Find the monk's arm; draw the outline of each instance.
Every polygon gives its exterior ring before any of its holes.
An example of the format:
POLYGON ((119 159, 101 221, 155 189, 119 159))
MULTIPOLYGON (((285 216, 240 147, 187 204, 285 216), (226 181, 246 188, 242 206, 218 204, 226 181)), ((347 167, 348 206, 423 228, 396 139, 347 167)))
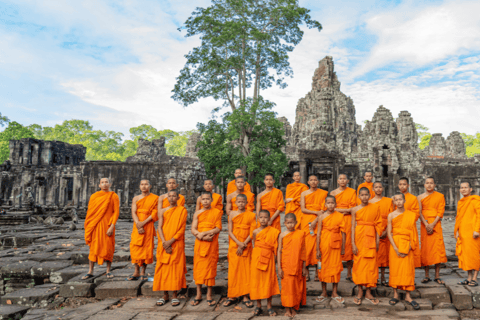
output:
POLYGON ((196 211, 200 210, 201 200, 200 202, 201 197, 199 196, 197 199, 196 203, 196 207, 195 211, 196 211))
POLYGON ((443 217, 445 209, 445 201, 443 197, 443 201, 439 202, 438 206, 437 207, 437 215, 435 219, 432 223, 432 228, 436 226, 436 225, 443 217))
POLYGON ((427 227, 429 223, 428 222, 424 217, 422 213, 422 209, 423 209, 421 205, 421 199, 419 197, 421 196, 418 196, 417 199, 417 201, 419 205, 419 217, 421 221, 422 224, 426 227, 427 227))
POLYGON ((238 246, 243 248, 247 246, 242 242, 239 241, 235 236, 233 232, 233 221, 231 216, 229 216, 228 219, 228 232, 229 236, 238 246))
POLYGON ((321 257, 321 252, 320 248, 321 240, 321 233, 323 218, 323 216, 322 216, 318 218, 317 232, 316 245, 317 259, 320 259, 321 257))
POLYGON ((232 198, 231 194, 227 196, 227 199, 226 203, 227 201, 226 211, 227 215, 230 215, 231 209, 232 211, 232 206, 231 202, 232 198))
POLYGON ((318 215, 316 216, 320 215, 320 211, 315 211, 306 209, 305 196, 302 192, 301 199, 301 209, 302 213, 307 214, 318 215))
POLYGON ((257 198, 256 208, 255 213, 256 211, 257 220, 258 218, 259 213, 261 210, 261 200, 262 194, 260 194, 257 198))
POLYGON ((197 213, 195 213, 193 219, 191 228, 191 232, 197 239, 202 240, 203 236, 203 233, 199 232, 197 228, 198 228, 198 217, 197 213))
POLYGON ((107 236, 112 236, 115 228, 115 226, 119 216, 119 199, 117 195, 115 193, 112 198, 114 206, 114 212, 109 222, 109 228, 107 231, 107 236))
POLYGON ((347 215, 351 214, 351 209, 353 208, 335 208, 335 211, 339 212, 345 215, 347 215))
POLYGON ((283 279, 283 271, 281 265, 281 258, 283 242, 283 234, 280 234, 279 238, 278 242, 279 241, 277 252, 277 267, 278 271, 277 272, 280 278, 283 279))
POLYGON ((136 203, 137 199, 137 197, 134 197, 132 201, 132 205, 131 210, 132 218, 137 226, 138 229, 138 225, 139 221, 138 217, 136 213, 137 209, 136 203))
POLYGON ((341 254, 344 255, 345 253, 346 238, 346 234, 344 232, 340 233, 342 234, 342 245, 341 254))
POLYGON ((398 249, 393 239, 392 230, 392 214, 390 214, 388 215, 388 219, 387 232, 388 238, 393 248, 397 255, 398 257, 399 255, 398 249))
POLYGON ((158 226, 157 231, 159 235, 160 240, 161 238, 162 243, 165 243, 166 241, 166 240, 163 233, 163 227, 164 219, 163 215, 164 211, 163 208, 158 214, 158 226))
POLYGON ((358 253, 355 241, 355 237, 356 221, 356 210, 352 210, 352 213, 351 230, 349 230, 351 233, 352 238, 351 239, 352 243, 352 247, 353 253, 356 255, 358 253))

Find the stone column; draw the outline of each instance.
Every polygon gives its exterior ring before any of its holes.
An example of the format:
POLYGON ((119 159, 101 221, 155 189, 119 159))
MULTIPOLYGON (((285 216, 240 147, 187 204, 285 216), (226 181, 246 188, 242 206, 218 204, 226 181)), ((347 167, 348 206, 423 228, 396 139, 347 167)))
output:
POLYGON ((303 161, 299 161, 299 169, 301 176, 301 183, 307 184, 307 174, 306 161, 302 160, 303 161))
POLYGON ((66 204, 65 200, 65 196, 66 182, 66 178, 65 180, 62 176, 60 179, 59 194, 58 204, 55 205, 61 206, 65 206, 66 204))

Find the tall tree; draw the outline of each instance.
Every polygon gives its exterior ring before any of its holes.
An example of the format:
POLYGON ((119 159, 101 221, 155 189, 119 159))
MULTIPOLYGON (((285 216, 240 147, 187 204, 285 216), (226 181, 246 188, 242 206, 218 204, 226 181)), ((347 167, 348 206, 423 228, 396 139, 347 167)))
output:
POLYGON ((10 121, 8 117, 4 116, 3 117, 0 111, 0 126, 2 126, 2 127, 6 125, 8 125, 8 124, 10 121))
POLYGON ((18 140, 24 138, 34 138, 34 135, 32 131, 15 121, 11 121, 13 122, 9 122, 7 127, 4 131, 0 132, 0 165, 9 158, 9 151, 10 153, 9 144, 9 140, 18 140))

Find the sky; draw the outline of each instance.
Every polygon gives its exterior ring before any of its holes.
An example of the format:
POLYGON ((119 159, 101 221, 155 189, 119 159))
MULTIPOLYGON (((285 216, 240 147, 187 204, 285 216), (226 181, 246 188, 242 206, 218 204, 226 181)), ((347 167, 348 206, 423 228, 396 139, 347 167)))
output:
MULTIPOLYGON (((66 1, 2 0, 0 4, 0 114, 25 125, 36 123, 47 127, 72 119, 90 120, 95 129, 122 131, 128 139, 128 128, 148 123, 159 130, 166 129, 181 131, 195 129, 197 122, 206 123, 211 116, 211 110, 222 103, 211 99, 204 99, 186 109, 170 97, 175 81, 186 60, 184 56, 201 42, 196 38, 189 38, 177 30, 197 7, 207 7, 211 1, 98 0, 66 1)), ((294 124, 297 101, 311 90, 312 77, 318 62, 327 55, 332 56, 342 92, 354 100, 357 124, 370 119, 380 104, 391 110, 395 118, 401 110, 409 110, 415 122, 425 125, 433 133, 441 133, 446 137, 452 130, 472 134, 479 131, 480 103, 480 1, 360 1, 302 0, 299 4, 311 10, 310 15, 323 25, 322 32, 306 29, 303 40, 289 56, 294 75, 288 79, 286 90, 275 87, 262 92, 264 97, 276 103, 275 111, 294 124)))

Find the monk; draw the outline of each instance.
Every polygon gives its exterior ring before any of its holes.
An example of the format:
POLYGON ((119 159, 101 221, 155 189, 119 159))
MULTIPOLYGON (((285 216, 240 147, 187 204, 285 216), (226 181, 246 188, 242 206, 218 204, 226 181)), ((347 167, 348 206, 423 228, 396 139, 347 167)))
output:
POLYGON ((328 195, 325 200, 325 204, 326 210, 323 215, 319 216, 317 230, 317 243, 316 247, 317 255, 317 259, 322 261, 322 267, 320 271, 319 278, 322 283, 322 295, 316 298, 317 302, 322 302, 328 298, 327 287, 327 283, 332 283, 333 287, 332 292, 332 298, 339 303, 344 304, 345 300, 337 292, 343 267, 341 255, 344 254, 346 234, 345 233, 345 223, 343 214, 335 211, 336 203, 336 199, 333 195, 328 195))
MULTIPOLYGON (((229 182, 227 186, 227 196, 236 191, 237 190, 236 183, 236 178, 242 176, 244 177, 245 176, 242 169, 238 168, 237 170, 236 168, 234 175, 235 179, 229 182)), ((245 180, 245 185, 244 189, 247 191, 251 192, 251 188, 249 184, 245 180)))
POLYGON ((281 301, 286 310, 285 316, 289 317, 293 317, 297 314, 296 310, 302 305, 306 305, 306 279, 307 271, 305 263, 306 258, 305 245, 305 238, 306 234, 301 230, 295 230, 296 223, 296 216, 292 213, 286 214, 284 224, 287 230, 280 234, 277 257, 277 262, 278 274, 281 280, 282 287, 281 294, 281 301))
POLYGON ((425 277, 422 281, 423 284, 432 280, 429 277, 429 268, 431 265, 435 265, 435 276, 434 281, 440 284, 444 284, 444 282, 440 277, 440 264, 447 262, 446 254, 441 223, 445 209, 445 200, 444 195, 435 191, 435 180, 431 177, 427 177, 424 186, 426 192, 418 196, 418 200, 421 205, 420 209, 421 228, 421 260, 422 264, 425 268, 425 277))
POLYGON ((132 201, 132 218, 134 222, 133 228, 131 236, 130 249, 131 260, 135 267, 134 274, 126 278, 127 281, 135 281, 139 279, 146 281, 147 279, 145 272, 147 265, 153 263, 153 258, 155 231, 154 222, 158 220, 158 196, 150 193, 151 186, 149 180, 145 179, 140 181, 140 189, 142 194, 134 197, 132 201))
POLYGON ((231 211, 237 211, 238 209, 236 206, 236 196, 239 194, 245 194, 247 197, 247 201, 246 210, 253 212, 255 211, 255 195, 249 191, 245 190, 245 186, 246 182, 245 177, 239 176, 235 178, 237 190, 227 196, 227 202, 226 200, 227 205, 226 210, 228 216, 231 211))
POLYGON ((157 261, 155 271, 153 286, 153 291, 164 291, 164 296, 156 302, 158 306, 165 305, 169 300, 169 291, 172 291, 172 306, 178 306, 180 302, 177 295, 177 291, 186 287, 186 282, 185 271, 186 266, 185 247, 185 237, 186 223, 188 214, 186 209, 182 206, 178 206, 178 194, 176 190, 169 190, 167 197, 170 204, 167 208, 161 209, 158 213, 158 234, 159 242, 157 248, 157 261))
POLYGON ((250 283, 251 263, 252 247, 250 234, 256 229, 256 214, 250 211, 246 211, 247 197, 244 193, 236 196, 236 205, 238 209, 236 211, 232 211, 228 217, 229 248, 228 253, 228 297, 223 306, 227 307, 237 302, 243 297, 242 303, 248 308, 252 308, 253 304, 248 295, 250 292, 250 283))
MULTIPOLYGON (((300 230, 303 230, 307 235, 305 240, 306 252, 306 265, 308 271, 310 266, 314 264, 315 268, 317 264, 316 253, 316 244, 317 240, 316 236, 317 232, 316 228, 317 218, 322 215, 325 208, 325 198, 329 195, 327 191, 318 188, 319 181, 316 175, 309 175, 308 182, 310 189, 301 193, 301 200, 302 220, 299 226, 300 230)), ((315 281, 319 281, 318 276, 318 272, 315 272, 315 281)), ((307 281, 310 281, 310 274, 308 272, 307 277, 307 281)))
POLYGON ((86 244, 90 247, 89 260, 89 272, 81 278, 84 280, 94 277, 93 273, 95 262, 102 266, 105 260, 107 263, 106 277, 110 279, 114 277, 111 273, 111 266, 115 249, 115 225, 119 216, 119 198, 117 194, 110 190, 110 183, 108 178, 101 178, 99 185, 101 190, 91 195, 88 206, 87 213, 84 224, 86 244))
MULTIPOLYGON (((170 206, 169 202, 168 201, 168 191, 175 190, 177 190, 178 186, 178 185, 175 178, 169 178, 166 183, 167 193, 163 194, 164 195, 159 196, 159 201, 158 199, 159 206, 158 210, 160 210, 169 206, 170 206)), ((183 195, 179 194, 178 195, 178 201, 177 205, 180 206, 184 206, 185 204, 185 199, 183 195)))
POLYGON ((265 175, 264 181, 266 189, 258 195, 257 200, 256 210, 257 214, 262 210, 267 210, 270 212, 271 216, 269 224, 280 231, 281 231, 280 216, 281 212, 283 212, 285 208, 285 203, 283 199, 283 193, 278 189, 274 187, 275 180, 273 174, 269 173, 265 175))
MULTIPOLYGON (((373 173, 370 171, 366 171, 364 174, 364 178, 365 182, 361 183, 358 187, 357 190, 357 195, 359 194, 359 190, 363 187, 365 187, 369 190, 370 194, 370 199, 371 199, 375 196, 375 192, 373 190, 373 181, 372 183, 373 177, 373 173)), ((357 199, 357 203, 358 205, 361 204, 361 201, 358 196, 357 199)))
POLYGON ((253 315, 258 316, 263 313, 261 302, 262 299, 267 299, 268 314, 271 316, 276 316, 276 312, 272 309, 272 296, 280 294, 275 267, 275 256, 278 246, 278 238, 280 231, 268 225, 270 218, 270 212, 266 210, 261 210, 258 216, 259 227, 253 231, 251 236, 253 241, 253 245, 250 284, 250 298, 258 302, 253 315))
POLYGON ((365 299, 374 305, 379 304, 379 300, 372 296, 371 289, 376 287, 378 279, 377 254, 379 242, 379 236, 382 231, 382 221, 378 204, 369 203, 370 194, 368 188, 362 187, 359 192, 359 197, 362 202, 362 204, 352 209, 352 226, 351 230, 352 236, 352 250, 354 255, 353 274, 353 282, 358 286, 358 294, 354 299, 354 304, 361 305, 363 294, 363 287, 366 287, 365 299))
POLYGON ((379 207, 380 213, 382 221, 382 228, 380 236, 379 247, 377 255, 377 264, 380 269, 381 273, 381 278, 380 283, 384 286, 388 286, 385 276, 385 270, 389 264, 388 259, 389 255, 390 243, 387 234, 388 216, 393 210, 393 202, 391 198, 385 197, 383 195, 384 188, 382 182, 378 181, 373 184, 373 188, 375 193, 375 197, 369 200, 369 203, 376 203, 379 207))
POLYGON ((211 207, 212 199, 212 194, 206 191, 202 191, 201 198, 203 209, 195 212, 192 223, 191 232, 195 237, 193 277, 197 288, 197 294, 195 298, 191 303, 194 307, 202 301, 202 286, 204 283, 207 287, 207 302, 210 307, 217 303, 213 299, 213 288, 217 271, 217 267, 219 256, 219 250, 218 239, 222 226, 221 218, 222 216, 222 211, 211 207))
POLYGON ((298 228, 301 221, 301 216, 302 216, 300 200, 301 200, 301 193, 309 189, 305 184, 301 183, 300 184, 301 178, 300 172, 297 171, 293 173, 293 177, 294 183, 287 185, 286 189, 285 200, 286 206, 285 213, 294 213, 296 216, 297 224, 296 228, 298 228))
POLYGON ((457 241, 456 250, 456 254, 458 257, 459 268, 468 272, 468 278, 460 282, 461 285, 478 286, 477 278, 480 267, 480 196, 476 195, 472 195, 472 189, 469 182, 462 182, 460 186, 460 192, 464 197, 458 201, 457 208, 457 213, 454 231, 454 234, 457 241))
MULTIPOLYGON (((204 185, 203 187, 205 191, 213 193, 212 194, 212 202, 211 206, 223 212, 223 200, 221 195, 213 192, 215 185, 213 184, 213 180, 205 180, 204 185)), ((197 199, 196 206, 196 211, 198 211, 203 208, 201 202, 201 197, 200 195, 197 199)))
POLYGON ((389 214, 388 219, 387 235, 391 244, 389 254, 389 260, 390 264, 389 271, 389 285, 394 289, 394 296, 389 302, 390 305, 396 305, 399 301, 399 297, 398 290, 405 290, 405 301, 411 305, 416 310, 420 309, 419 304, 411 298, 411 291, 415 290, 415 267, 413 250, 417 245, 414 234, 416 230, 416 213, 406 210, 404 206, 405 200, 405 195, 401 193, 393 197, 396 210, 389 214))
POLYGON ((352 223, 351 214, 352 208, 356 206, 356 192, 354 189, 347 187, 349 180, 347 175, 342 173, 338 177, 337 183, 339 187, 329 193, 336 198, 336 211, 341 213, 344 215, 346 235, 345 248, 345 252, 342 256, 342 260, 348 262, 346 263, 347 269, 347 274, 346 281, 352 281, 352 270, 353 260, 351 232, 350 232, 352 223))

